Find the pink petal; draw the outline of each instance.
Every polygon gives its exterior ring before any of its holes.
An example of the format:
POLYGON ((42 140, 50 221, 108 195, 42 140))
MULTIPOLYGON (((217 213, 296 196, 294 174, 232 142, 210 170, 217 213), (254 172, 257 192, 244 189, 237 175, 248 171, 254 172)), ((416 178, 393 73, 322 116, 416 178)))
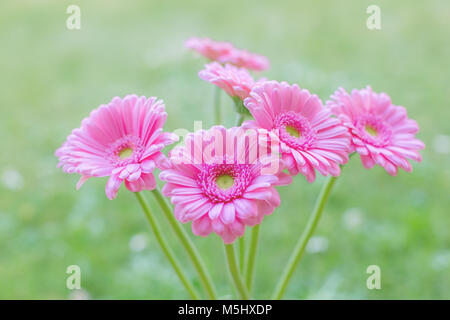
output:
POLYGON ((198 219, 192 222, 192 230, 195 235, 202 236, 206 236, 210 234, 212 232, 211 223, 208 217, 204 216, 204 217, 198 219))
POLYGON ((235 208, 233 204, 234 203, 226 203, 223 208, 223 209, 222 213, 220 217, 222 222, 225 224, 229 224, 233 222, 235 218, 235 208))
POLYGON ((116 196, 119 188, 122 182, 122 180, 118 177, 114 175, 108 179, 105 189, 106 196, 111 200, 113 200, 116 196))

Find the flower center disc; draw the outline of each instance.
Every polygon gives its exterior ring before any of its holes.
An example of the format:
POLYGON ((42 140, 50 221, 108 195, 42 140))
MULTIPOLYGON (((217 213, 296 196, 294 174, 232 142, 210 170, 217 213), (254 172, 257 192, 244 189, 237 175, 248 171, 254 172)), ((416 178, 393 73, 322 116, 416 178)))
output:
POLYGON ((295 128, 292 126, 287 125, 285 128, 286 132, 291 136, 297 138, 299 138, 301 135, 299 131, 295 128))
POLYGON ((370 135, 373 137, 377 136, 378 134, 377 130, 374 127, 370 125, 366 125, 365 127, 365 131, 370 135))
POLYGON ((121 159, 125 159, 130 157, 133 153, 133 150, 130 148, 125 148, 121 150, 118 154, 118 155, 121 159))
POLYGON ((222 175, 216 178, 216 182, 217 186, 221 189, 228 189, 234 185, 234 178, 228 175, 222 175))

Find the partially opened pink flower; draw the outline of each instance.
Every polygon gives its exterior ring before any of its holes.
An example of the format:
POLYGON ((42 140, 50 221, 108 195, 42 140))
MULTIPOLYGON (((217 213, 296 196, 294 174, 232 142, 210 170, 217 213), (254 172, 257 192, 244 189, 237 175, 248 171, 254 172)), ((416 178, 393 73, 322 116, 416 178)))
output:
POLYGON ((83 120, 80 128, 74 129, 62 146, 55 153, 59 160, 59 165, 66 173, 76 173, 81 175, 77 190, 90 177, 109 177, 105 190, 108 198, 114 199, 121 184, 125 181, 125 185, 130 191, 138 192, 144 189, 152 190, 156 187, 155 177, 152 173, 155 167, 167 160, 161 152, 162 148, 178 140, 175 134, 161 131, 167 116, 163 102, 154 97, 147 98, 143 96, 129 95, 122 99, 116 96, 108 105, 103 105, 92 111, 89 117, 83 120))
POLYGON ((260 223, 265 215, 271 214, 280 203, 279 195, 274 186, 287 184, 291 182, 290 176, 282 172, 283 165, 277 152, 272 152, 272 144, 277 142, 275 137, 264 130, 252 130, 252 134, 246 134, 242 128, 235 127, 228 130, 221 126, 216 126, 207 131, 198 131, 185 137, 184 146, 178 146, 171 151, 169 156, 172 167, 161 172, 160 179, 167 182, 162 189, 164 195, 170 197, 175 207, 174 213, 177 219, 183 223, 192 221, 192 229, 194 234, 207 237, 212 231, 221 236, 225 243, 230 243, 245 233, 245 226, 252 226, 260 223))
POLYGON ((351 134, 351 151, 359 152, 363 165, 368 169, 377 164, 381 165, 390 175, 396 176, 399 167, 409 172, 413 169, 407 159, 411 159, 420 162, 422 157, 417 150, 424 149, 424 143, 414 137, 419 128, 416 121, 408 118, 405 107, 393 105, 389 96, 384 93, 376 93, 368 86, 366 89, 354 90, 349 94, 342 87, 331 96, 332 100, 327 102, 327 106, 340 118, 351 134))
POLYGON ((249 96, 249 94, 255 83, 253 78, 245 68, 241 68, 228 64, 224 66, 216 62, 213 62, 205 65, 205 69, 199 72, 199 77, 204 80, 216 85, 225 91, 229 95, 232 97, 238 97, 242 100, 249 96))
POLYGON ((227 55, 233 50, 233 44, 226 42, 220 42, 214 41, 208 38, 202 38, 192 37, 185 42, 185 46, 190 49, 193 50, 207 58, 213 61, 218 60, 227 55))
POLYGON ((211 61, 217 61, 224 64, 228 63, 251 70, 260 71, 268 69, 270 66, 269 60, 264 56, 249 52, 249 51, 236 48, 229 42, 220 42, 214 41, 209 38, 205 38, 191 37, 185 43, 185 47, 195 51, 211 61))
POLYGON ((259 127, 274 131, 278 134, 281 145, 281 156, 289 171, 293 176, 301 172, 309 182, 315 181, 315 169, 323 175, 339 176, 340 172, 340 164, 346 163, 348 159, 349 135, 345 127, 341 125, 339 119, 331 117, 331 112, 323 106, 321 100, 315 95, 311 95, 307 90, 299 88, 296 84, 290 85, 285 82, 268 81, 253 88, 249 97, 243 102, 253 116, 255 120, 246 121, 243 126, 247 128, 259 127))
POLYGON ((251 70, 258 71, 262 71, 267 69, 270 67, 270 63, 268 59, 264 56, 253 53, 246 50, 238 49, 234 48, 234 49, 230 51, 227 55, 221 55, 217 60, 223 63, 230 63, 236 66, 245 68, 251 70))

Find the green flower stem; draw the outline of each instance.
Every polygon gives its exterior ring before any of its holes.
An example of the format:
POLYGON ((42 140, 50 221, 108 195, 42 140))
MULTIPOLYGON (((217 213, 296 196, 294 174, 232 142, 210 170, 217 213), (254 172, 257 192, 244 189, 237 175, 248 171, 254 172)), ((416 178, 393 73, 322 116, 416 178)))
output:
POLYGON ((241 126, 242 122, 243 124, 244 119, 244 115, 240 113, 238 113, 237 116, 236 122, 236 126, 241 126))
POLYGON ((216 300, 215 288, 210 276, 201 257, 196 248, 187 234, 180 224, 175 218, 169 205, 165 197, 161 193, 158 187, 152 191, 152 192, 156 200, 160 206, 164 214, 172 228, 190 257, 194 266, 198 273, 202 284, 206 291, 210 299, 216 300))
POLYGON ((199 297, 194 288, 187 278, 185 274, 184 274, 180 265, 172 251, 168 245, 161 231, 159 226, 150 209, 147 203, 141 194, 137 192, 135 194, 145 214, 147 219, 158 242, 161 248, 166 256, 170 262, 176 273, 189 293, 192 298, 193 299, 198 301, 199 297))
POLYGON ((307 225, 299 239, 281 276, 279 280, 273 295, 272 298, 277 300, 281 299, 285 291, 289 281, 293 274, 295 269, 302 257, 306 246, 316 227, 321 216, 331 190, 337 178, 335 177, 329 176, 323 186, 315 205, 313 212, 309 218, 307 225))
POLYGON ((222 124, 221 109, 220 101, 221 95, 221 90, 220 88, 216 86, 215 88, 214 95, 214 106, 215 120, 215 124, 218 125, 222 124))
POLYGON ((252 228, 251 235, 249 252, 247 257, 245 275, 245 279, 247 288, 250 293, 251 291, 252 283, 253 279, 253 275, 255 259, 258 245, 259 237, 260 224, 257 224, 252 228))
POLYGON ((240 271, 242 275, 244 271, 245 255, 245 243, 244 236, 243 236, 239 238, 239 261, 240 271))
POLYGON ((228 264, 228 268, 234 284, 242 300, 247 300, 250 298, 247 290, 239 272, 236 259, 235 252, 233 244, 225 244, 225 252, 228 264))

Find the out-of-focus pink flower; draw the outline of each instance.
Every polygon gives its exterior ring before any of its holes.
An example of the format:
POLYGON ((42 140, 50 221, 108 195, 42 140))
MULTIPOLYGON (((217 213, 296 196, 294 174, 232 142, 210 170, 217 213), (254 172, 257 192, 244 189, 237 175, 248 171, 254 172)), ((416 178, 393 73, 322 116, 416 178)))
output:
POLYGON ((228 63, 250 70, 260 71, 268 69, 270 66, 269 60, 264 56, 249 52, 249 51, 236 48, 229 42, 220 42, 214 41, 209 38, 203 38, 191 37, 185 43, 185 47, 195 51, 207 58, 213 61, 217 61, 224 64, 228 63))
POLYGON ((349 135, 346 128, 342 126, 339 119, 331 117, 331 113, 329 109, 323 107, 321 100, 315 95, 311 95, 307 90, 301 89, 295 84, 291 86, 285 82, 268 81, 253 88, 249 97, 243 102, 253 116, 255 120, 247 121, 242 125, 246 128, 260 127, 269 130, 273 130, 278 134, 281 145, 281 155, 291 175, 302 173, 310 183, 315 180, 315 169, 323 175, 339 176, 340 172, 339 164, 344 164, 348 161, 349 135))
POLYGON ((195 51, 208 59, 215 61, 220 59, 224 56, 228 55, 233 49, 233 44, 226 42, 217 42, 212 40, 208 38, 201 38, 193 37, 188 39, 185 43, 185 47, 195 51))
POLYGON ((371 168, 376 164, 380 165, 391 175, 396 176, 399 167, 409 172, 413 169, 407 158, 420 162, 421 156, 418 151, 425 146, 423 142, 414 137, 419 128, 416 121, 408 118, 405 107, 393 105, 389 96, 384 93, 375 93, 368 87, 360 90, 353 89, 350 95, 342 87, 331 96, 332 100, 328 101, 327 105, 334 114, 338 116, 351 134, 351 152, 355 151, 359 153, 363 164, 367 169, 371 168))
POLYGON ((108 198, 114 199, 121 184, 125 181, 125 185, 131 192, 138 192, 144 189, 152 190, 156 185, 153 169, 168 161, 161 152, 162 148, 178 140, 177 135, 161 131, 167 117, 163 102, 154 97, 147 98, 143 96, 129 95, 122 99, 116 96, 108 105, 103 105, 92 111, 89 117, 83 120, 80 128, 74 129, 60 148, 55 153, 59 160, 58 166, 68 173, 79 173, 81 177, 77 185, 77 190, 90 177, 109 177, 105 190, 108 198))
POLYGON ((270 67, 270 63, 268 59, 264 56, 249 52, 246 50, 238 49, 234 49, 226 55, 220 56, 217 60, 223 63, 230 63, 239 67, 242 67, 251 70, 258 71, 262 71, 267 69, 270 67))
POLYGON ((255 82, 253 78, 245 68, 241 68, 228 64, 224 66, 216 62, 213 62, 205 65, 205 69, 199 72, 199 77, 204 80, 216 85, 225 91, 229 95, 232 97, 238 97, 242 100, 248 97, 251 90, 255 84, 255 82))
POLYGON ((221 236, 225 243, 231 243, 239 236, 244 234, 246 225, 252 226, 260 223, 265 215, 271 214, 280 203, 280 197, 274 186, 287 184, 291 182, 291 177, 282 172, 283 166, 278 153, 270 151, 276 137, 263 130, 252 130, 254 135, 246 135, 242 128, 236 127, 229 129, 220 126, 216 126, 207 131, 199 131, 188 135, 185 139, 184 146, 178 146, 171 151, 169 156, 172 167, 161 171, 160 179, 167 182, 162 189, 164 195, 170 197, 175 207, 174 213, 177 219, 183 223, 192 221, 192 230, 195 235, 206 236, 213 232, 221 236))

